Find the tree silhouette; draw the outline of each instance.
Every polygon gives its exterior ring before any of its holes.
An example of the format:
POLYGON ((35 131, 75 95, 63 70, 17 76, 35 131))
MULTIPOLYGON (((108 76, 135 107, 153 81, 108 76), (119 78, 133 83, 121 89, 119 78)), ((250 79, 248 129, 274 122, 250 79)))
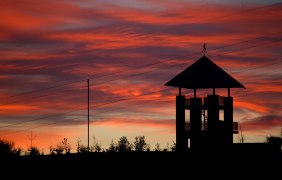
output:
POLYGON ((40 155, 40 152, 38 148, 36 147, 30 147, 28 150, 26 155, 35 156, 40 155))
POLYGON ((176 150, 176 142, 172 141, 172 145, 170 147, 171 151, 175 152, 176 150))
POLYGON ((245 137, 243 133, 242 127, 243 126, 239 125, 239 129, 238 140, 239 143, 244 143, 245 139, 245 137))
POLYGON ((63 152, 64 150, 66 154, 70 153, 71 149, 70 145, 67 138, 64 138, 62 142, 61 143, 63 150, 63 152))
POLYGON ((279 136, 267 136, 266 138, 266 142, 270 144, 275 150, 281 151, 282 143, 282 133, 279 138, 279 136))
POLYGON ((109 152, 117 152, 118 150, 117 149, 117 145, 114 143, 113 138, 108 149, 109 152))
POLYGON ((155 146, 155 151, 161 151, 160 144, 161 143, 157 143, 155 146))
POLYGON ((58 155, 63 154, 63 152, 64 150, 62 145, 61 144, 57 144, 57 147, 55 149, 56 154, 58 155))
POLYGON ((51 155, 55 155, 56 153, 55 152, 55 148, 51 145, 49 148, 50 153, 51 155))
POLYGON ((77 148, 77 153, 87 153, 88 151, 88 147, 87 147, 83 145, 81 140, 78 138, 77 141, 77 146, 76 144, 77 148))
POLYGON ((150 151, 150 145, 151 144, 147 143, 147 149, 145 150, 150 151))
POLYGON ((131 145, 126 136, 122 136, 119 140, 117 146, 118 153, 119 152, 127 152, 132 150, 132 143, 131 145))
POLYGON ((91 151, 96 152, 101 152, 102 150, 100 143, 96 140, 95 136, 93 136, 93 145, 91 147, 91 151))
POLYGON ((55 148, 51 146, 50 147, 50 154, 56 154, 58 155, 63 154, 64 151, 66 155, 67 154, 70 153, 71 149, 70 145, 67 138, 64 138, 61 142, 57 144, 56 148, 55 148))
POLYGON ((15 155, 21 155, 22 151, 22 149, 21 148, 17 148, 15 147, 15 143, 11 141, 8 141, 4 139, 0 139, 0 156, 15 155))
POLYGON ((136 135, 135 140, 133 143, 135 151, 142 151, 146 150, 147 146, 146 139, 145 141, 145 136, 137 136, 136 135))

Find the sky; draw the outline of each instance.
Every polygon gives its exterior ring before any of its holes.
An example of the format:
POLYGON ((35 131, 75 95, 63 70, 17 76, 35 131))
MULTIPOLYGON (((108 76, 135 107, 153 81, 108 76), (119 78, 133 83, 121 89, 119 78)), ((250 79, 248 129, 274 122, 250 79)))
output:
MULTIPOLYGON (((31 131, 34 146, 47 153, 50 146, 55 146, 66 137, 71 144, 72 149, 75 153, 77 139, 87 146, 87 79, 90 79, 90 143, 93 143, 93 136, 104 148, 108 148, 111 141, 117 142, 121 136, 126 136, 132 143, 135 136, 144 135, 152 150, 158 142, 164 149, 175 140, 175 96, 178 92, 177 88, 164 86, 165 83, 203 56, 202 52, 203 44, 207 44, 207 57, 244 85, 247 89, 232 89, 231 94, 234 98, 234 120, 239 123, 246 142, 264 142, 266 136, 280 134, 282 126, 282 63, 281 57, 282 37, 282 1, 251 0, 247 1, 205 0, 200 1, 190 0, 112 0, 40 0, 0 0, 0 137, 13 141, 17 146, 27 149, 30 145, 31 131)), ((213 92, 210 90, 199 90, 199 97, 213 92)), ((192 90, 183 91, 187 97, 192 96, 192 90)), ((219 95, 226 96, 226 90, 218 90, 219 95)), ((239 138, 235 134, 234 143, 239 138)))

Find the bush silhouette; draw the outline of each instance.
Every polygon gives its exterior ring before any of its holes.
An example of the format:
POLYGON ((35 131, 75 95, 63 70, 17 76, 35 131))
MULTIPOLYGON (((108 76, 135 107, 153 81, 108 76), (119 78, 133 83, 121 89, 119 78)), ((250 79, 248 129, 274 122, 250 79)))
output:
POLYGON ((266 138, 266 142, 270 144, 272 147, 273 148, 276 150, 281 151, 282 141, 282 137, 276 136, 269 136, 267 137, 266 138))

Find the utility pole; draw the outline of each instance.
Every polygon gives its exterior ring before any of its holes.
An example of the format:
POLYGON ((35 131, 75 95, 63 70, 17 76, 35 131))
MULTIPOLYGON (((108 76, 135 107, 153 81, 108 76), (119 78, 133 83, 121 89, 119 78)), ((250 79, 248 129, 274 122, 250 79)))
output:
POLYGON ((30 141, 31 145, 30 143, 30 148, 31 150, 33 146, 32 143, 33 141, 36 137, 37 136, 33 136, 32 131, 31 132, 30 137, 29 135, 27 136, 30 141))
POLYGON ((89 79, 87 79, 88 91, 88 151, 90 151, 89 144, 89 114, 90 112, 89 113, 90 109, 89 105, 90 103, 90 96, 89 83, 89 79))

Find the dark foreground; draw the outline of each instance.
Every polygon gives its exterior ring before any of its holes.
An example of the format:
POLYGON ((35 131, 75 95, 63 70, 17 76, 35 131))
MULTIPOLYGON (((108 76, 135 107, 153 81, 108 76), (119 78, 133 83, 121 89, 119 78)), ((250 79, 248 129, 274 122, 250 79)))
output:
POLYGON ((33 179, 38 179, 55 178, 63 177, 63 179, 72 179, 76 177, 81 178, 90 176, 90 179, 96 179, 95 177, 122 179, 151 179, 152 176, 158 179, 162 178, 167 179, 180 179, 180 177, 198 176, 199 177, 225 177, 225 173, 227 179, 244 176, 259 177, 280 177, 282 169, 282 152, 277 152, 273 153, 249 152, 204 152, 198 153, 188 152, 180 154, 173 152, 130 152, 126 153, 97 153, 77 154, 36 156, 32 157, 28 156, 1 158, 1 174, 7 174, 14 177, 29 177, 33 179))

